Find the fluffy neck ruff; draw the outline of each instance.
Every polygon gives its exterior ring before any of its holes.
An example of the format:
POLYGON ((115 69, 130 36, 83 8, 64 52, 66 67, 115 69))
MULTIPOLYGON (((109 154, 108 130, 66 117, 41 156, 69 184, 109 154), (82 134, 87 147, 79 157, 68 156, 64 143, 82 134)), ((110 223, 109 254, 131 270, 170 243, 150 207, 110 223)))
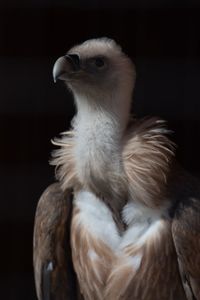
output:
POLYGON ((118 212, 127 200, 140 203, 145 206, 152 208, 166 206, 165 191, 172 161, 174 154, 174 145, 168 138, 164 122, 155 118, 146 119, 139 121, 135 121, 130 128, 123 133, 114 128, 112 123, 109 118, 104 125, 100 124, 99 120, 95 118, 88 123, 84 123, 84 127, 79 127, 80 124, 76 118, 73 131, 64 133, 61 139, 53 143, 61 147, 53 153, 52 165, 56 165, 57 177, 61 182, 64 190, 71 188, 77 189, 86 188, 90 190, 99 196, 107 198, 107 203, 113 210, 118 212), (88 125, 92 123, 92 128, 87 130, 88 125), (82 147, 88 147, 87 151, 83 151, 82 147), (127 194, 128 190, 127 198, 119 196, 127 194))

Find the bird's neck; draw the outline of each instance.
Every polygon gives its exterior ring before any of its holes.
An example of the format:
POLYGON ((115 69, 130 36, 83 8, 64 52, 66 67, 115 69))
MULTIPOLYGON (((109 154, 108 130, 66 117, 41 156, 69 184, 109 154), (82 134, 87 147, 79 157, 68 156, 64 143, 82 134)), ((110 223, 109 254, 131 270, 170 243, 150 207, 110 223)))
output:
POLYGON ((122 205, 119 203, 125 195, 124 184, 123 167, 121 157, 122 137, 123 139, 124 130, 126 125, 124 119, 120 120, 119 117, 104 109, 98 109, 93 106, 87 105, 85 101, 80 99, 78 101, 78 112, 74 123, 75 135, 75 158, 78 175, 81 182, 85 188, 93 191, 97 194, 102 196, 109 201, 115 201, 115 205, 122 205))

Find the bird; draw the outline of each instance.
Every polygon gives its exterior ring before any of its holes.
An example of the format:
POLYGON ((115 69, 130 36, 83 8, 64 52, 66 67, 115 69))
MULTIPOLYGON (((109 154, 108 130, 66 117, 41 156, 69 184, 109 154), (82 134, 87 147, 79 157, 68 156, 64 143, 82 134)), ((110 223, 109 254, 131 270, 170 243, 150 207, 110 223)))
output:
POLYGON ((57 148, 52 154, 51 164, 55 165, 56 181, 45 190, 40 199, 36 210, 33 243, 33 262, 37 296, 39 300, 67 300, 71 299, 100 300, 200 300, 200 188, 199 179, 192 176, 180 166, 176 160, 176 145, 171 141, 170 134, 165 121, 157 117, 146 117, 139 119, 131 116, 132 101, 136 79, 136 69, 133 62, 113 39, 103 37, 88 40, 71 48, 65 55, 57 59, 53 68, 53 77, 55 82, 59 80, 63 81, 73 96, 76 108, 76 113, 71 124, 71 128, 52 141, 57 148))

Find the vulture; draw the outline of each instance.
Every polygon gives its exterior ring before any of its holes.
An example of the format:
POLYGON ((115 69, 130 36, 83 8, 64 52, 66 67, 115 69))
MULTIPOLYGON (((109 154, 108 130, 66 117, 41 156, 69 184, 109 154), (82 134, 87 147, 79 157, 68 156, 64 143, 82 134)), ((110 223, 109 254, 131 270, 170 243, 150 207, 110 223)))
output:
POLYGON ((200 187, 199 180, 186 172, 175 160, 175 145, 170 139, 165 121, 155 117, 148 117, 141 119, 131 117, 131 105, 136 76, 134 64, 114 40, 106 38, 90 39, 72 48, 55 62, 53 69, 54 81, 63 80, 73 96, 77 112, 71 123, 71 129, 63 133, 52 142, 58 147, 53 153, 51 163, 55 165, 56 181, 45 190, 38 203, 35 218, 33 256, 36 290, 38 300, 200 300, 200 187))

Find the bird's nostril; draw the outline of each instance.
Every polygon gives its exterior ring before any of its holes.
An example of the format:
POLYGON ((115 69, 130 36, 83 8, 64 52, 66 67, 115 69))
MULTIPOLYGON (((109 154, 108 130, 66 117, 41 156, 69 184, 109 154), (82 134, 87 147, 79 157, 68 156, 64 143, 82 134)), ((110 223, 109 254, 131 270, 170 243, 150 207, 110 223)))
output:
POLYGON ((80 59, 78 54, 68 54, 64 56, 66 57, 65 58, 72 63, 73 66, 75 70, 81 69, 80 68, 80 59))

